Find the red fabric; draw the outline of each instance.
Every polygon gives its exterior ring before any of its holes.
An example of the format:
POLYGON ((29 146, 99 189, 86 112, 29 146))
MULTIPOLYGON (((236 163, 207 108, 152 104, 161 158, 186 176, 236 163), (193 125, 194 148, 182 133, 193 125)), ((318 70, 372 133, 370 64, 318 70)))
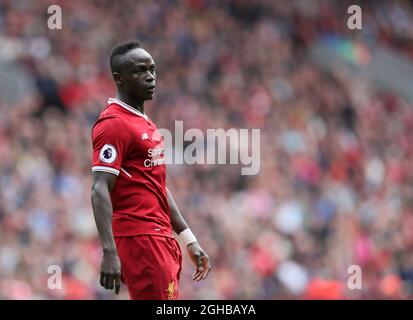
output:
POLYGON ((166 167, 164 159, 164 145, 163 138, 152 121, 134 113, 119 104, 112 103, 101 113, 92 130, 93 152, 93 171, 113 170, 118 175, 115 185, 110 194, 113 208, 113 219, 112 223, 114 236, 133 236, 145 234, 160 235, 172 237, 172 229, 170 221, 170 214, 166 191, 166 167))
POLYGON ((147 236, 143 235, 134 237, 116 237, 115 240, 121 264, 122 281, 127 285, 131 300, 174 300, 178 298, 179 290, 179 283, 182 261, 182 254, 178 242, 173 238, 158 236, 147 236))

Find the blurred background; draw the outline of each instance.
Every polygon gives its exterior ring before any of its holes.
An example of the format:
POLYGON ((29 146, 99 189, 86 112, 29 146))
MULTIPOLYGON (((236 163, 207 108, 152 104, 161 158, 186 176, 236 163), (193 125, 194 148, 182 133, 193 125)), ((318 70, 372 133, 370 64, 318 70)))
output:
POLYGON ((61 1, 0 0, 0 299, 129 299, 125 286, 118 297, 99 287, 98 278, 101 251, 90 203, 91 175, 91 126, 115 91, 109 68, 109 52, 117 42, 138 38, 157 62, 158 85, 154 100, 146 104, 145 111, 159 127, 173 129, 175 120, 183 120, 185 128, 261 128, 261 170, 257 176, 242 176, 238 165, 172 165, 168 167, 168 184, 184 216, 212 259, 213 271, 204 282, 191 282, 193 267, 186 255, 181 278, 181 299, 413 299, 413 71, 413 1, 306 1, 190 0, 61 1), (63 17, 63 30, 48 30, 47 25, 47 7, 52 4, 61 5, 63 17), (48 265, 61 265, 63 272, 63 290, 48 290, 48 265), (362 30, 349 30, 347 9, 353 3, 362 7, 362 30), (362 267, 362 291, 347 288, 348 269, 352 264, 362 267))

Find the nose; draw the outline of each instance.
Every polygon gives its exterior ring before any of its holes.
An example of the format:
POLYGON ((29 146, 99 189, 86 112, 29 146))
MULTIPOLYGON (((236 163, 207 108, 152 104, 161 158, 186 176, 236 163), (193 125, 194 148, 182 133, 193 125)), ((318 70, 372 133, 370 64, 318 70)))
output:
POLYGON ((148 75, 146 79, 147 82, 154 82, 155 80, 155 76, 150 72, 148 72, 148 75))

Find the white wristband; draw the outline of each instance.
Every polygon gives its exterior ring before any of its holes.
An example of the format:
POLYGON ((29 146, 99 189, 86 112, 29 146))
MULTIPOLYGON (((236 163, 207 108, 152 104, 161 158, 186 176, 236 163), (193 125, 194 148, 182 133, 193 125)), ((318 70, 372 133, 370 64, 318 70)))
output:
POLYGON ((197 240, 195 236, 189 228, 184 229, 179 235, 179 238, 186 244, 184 245, 188 245, 192 243, 197 242, 197 240))

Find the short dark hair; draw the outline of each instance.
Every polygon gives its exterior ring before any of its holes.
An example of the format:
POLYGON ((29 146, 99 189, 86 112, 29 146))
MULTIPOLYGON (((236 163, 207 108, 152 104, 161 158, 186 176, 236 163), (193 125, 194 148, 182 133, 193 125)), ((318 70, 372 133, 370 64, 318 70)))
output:
POLYGON ((135 40, 131 40, 129 41, 117 44, 112 50, 110 56, 110 61, 111 71, 112 73, 120 71, 119 70, 119 68, 122 63, 122 57, 128 52, 136 48, 141 48, 141 45, 139 41, 135 40))

